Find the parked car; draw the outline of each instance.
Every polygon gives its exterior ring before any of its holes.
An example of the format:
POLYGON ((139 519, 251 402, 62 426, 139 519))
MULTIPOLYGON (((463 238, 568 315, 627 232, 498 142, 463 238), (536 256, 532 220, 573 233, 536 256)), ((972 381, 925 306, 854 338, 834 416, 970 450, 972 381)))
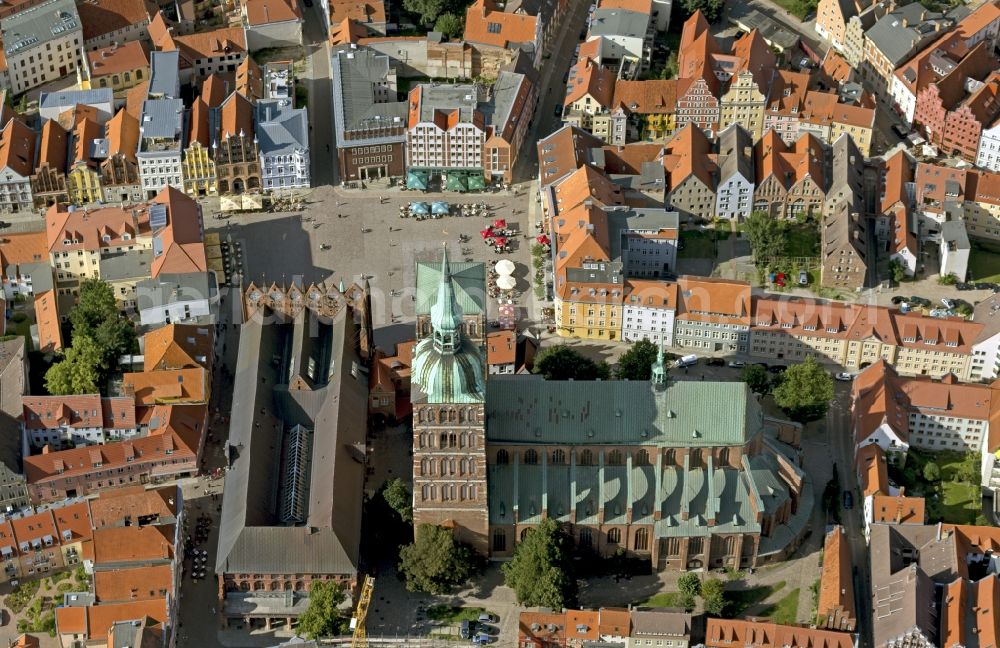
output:
POLYGON ((468 620, 462 620, 460 627, 460 637, 463 639, 471 639, 476 629, 476 622, 468 620))
POLYGON ((891 303, 895 305, 897 305, 905 301, 908 298, 900 295, 896 295, 891 298, 891 303))
POLYGON ((747 366, 747 362, 735 360, 733 361, 729 361, 728 366, 731 368, 743 368, 747 366))
POLYGON ((948 309, 952 309, 955 307, 955 303, 950 299, 946 298, 941 298, 941 303, 944 307, 948 309))
POLYGON ((474 644, 481 645, 490 644, 494 639, 489 635, 483 632, 479 632, 474 636, 472 640, 474 644))
POLYGON ((931 304, 930 300, 917 296, 912 296, 909 300, 910 303, 924 307, 929 307, 931 304))
POLYGON ((844 508, 848 510, 852 509, 853 505, 853 497, 850 491, 843 491, 843 504, 844 508))
POLYGON ((693 354, 680 358, 677 362, 675 366, 678 368, 683 368, 692 366, 698 364, 698 356, 693 354))
POLYGON ((720 367, 725 366, 725 361, 721 358, 711 358, 706 361, 707 366, 720 367))
POLYGON ((976 289, 981 290, 993 290, 999 286, 995 283, 989 282, 977 282, 973 284, 976 289))
POLYGON ((854 377, 853 375, 847 372, 840 372, 835 375, 835 379, 839 381, 843 381, 848 382, 853 381, 854 377))
POLYGON ((481 613, 478 619, 479 623, 498 623, 499 619, 498 615, 491 613, 481 613))
POLYGON ((554 116, 561 119, 563 110, 561 105, 557 105, 554 110, 554 116))
POLYGON ((798 284, 802 285, 807 285, 809 281, 807 272, 803 270, 799 272, 798 284))
POLYGON ((780 373, 786 370, 788 368, 784 365, 772 365, 767 367, 767 371, 775 374, 780 373))
POLYGON ((975 287, 971 284, 962 282, 955 284, 955 288, 960 291, 966 291, 971 290, 975 287))

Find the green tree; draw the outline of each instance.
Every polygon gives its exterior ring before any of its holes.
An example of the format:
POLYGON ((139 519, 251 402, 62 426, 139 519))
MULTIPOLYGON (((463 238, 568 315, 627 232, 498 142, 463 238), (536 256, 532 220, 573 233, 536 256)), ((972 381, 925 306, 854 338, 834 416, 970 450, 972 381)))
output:
POLYGON ((980 480, 979 474, 981 462, 981 455, 977 452, 970 452, 965 455, 956 472, 956 477, 963 482, 975 484, 979 484, 980 480))
POLYGON ((542 349, 536 356, 533 371, 542 375, 546 380, 565 380, 569 379, 580 380, 608 379, 610 375, 610 370, 606 362, 596 362, 582 355, 571 347, 564 345, 557 345, 542 349))
POLYGON ((715 23, 721 18, 724 5, 724 0, 684 0, 683 5, 685 10, 690 14, 694 13, 699 9, 709 23, 715 23))
POLYGON ((464 21, 462 17, 453 13, 444 13, 438 17, 434 25, 434 31, 439 32, 449 39, 460 37, 464 31, 464 21))
POLYGON ((101 368, 106 371, 117 367, 117 359, 122 355, 138 352, 138 344, 134 327, 128 319, 121 316, 111 286, 103 281, 91 278, 86 280, 81 284, 79 302, 70 314, 73 341, 80 336, 90 337, 102 356, 101 368))
POLYGON ((900 284, 906 277, 905 268, 898 260, 894 259, 889 262, 888 267, 893 281, 900 284))
POLYGON ((770 382, 768 374, 764 367, 756 364, 752 364, 743 368, 741 372, 741 380, 746 383, 753 392, 762 394, 767 393, 770 387, 770 382))
POLYGON ((615 370, 615 377, 620 380, 650 380, 652 365, 656 360, 658 352, 657 346, 648 340, 644 339, 635 343, 620 357, 618 365, 615 370))
POLYGON ((751 246, 754 262, 760 263, 767 259, 783 255, 785 246, 784 228, 781 222, 764 212, 753 212, 744 223, 744 234, 751 246))
POLYGON ((955 285, 958 281, 958 277, 953 273, 949 273, 939 277, 937 281, 941 285, 955 285))
POLYGON ((421 524, 416 530, 414 543, 401 548, 399 568, 405 577, 407 590, 438 594, 445 594, 454 587, 468 580, 472 572, 472 554, 469 548, 456 542, 451 530, 431 524, 421 524))
POLYGON ((700 595, 702 583, 698 575, 692 572, 686 572, 678 578, 678 588, 682 595, 694 597, 700 595))
POLYGON ((412 495, 403 480, 397 478, 387 482, 383 488, 382 495, 388 505, 399 514, 402 520, 408 523, 412 523, 412 495))
POLYGON ((822 418, 825 414, 834 395, 833 377, 811 355, 804 362, 793 365, 784 371, 781 382, 773 391, 775 402, 794 420, 802 423, 822 418))
POLYGON ((79 336, 74 339, 73 345, 65 350, 65 354, 62 360, 52 365, 45 374, 45 382, 47 391, 53 395, 65 395, 90 394, 98 392, 98 378, 101 373, 101 366, 102 360, 101 353, 92 339, 85 336, 79 336))
POLYGON ((722 581, 716 578, 709 578, 703 584, 701 590, 704 608, 706 613, 713 616, 720 616, 723 612, 726 603, 724 591, 724 585, 722 581))
POLYGON ((438 18, 446 8, 446 0, 403 0, 403 6, 409 12, 418 16, 420 22, 424 27, 429 28, 434 25, 438 18))
POLYGON ((936 482, 940 480, 941 474, 939 466, 934 461, 930 461, 923 467, 923 476, 926 481, 931 482, 936 482))
POLYGON ((345 618, 341 613, 339 607, 345 600, 345 595, 340 585, 331 581, 314 581, 309 592, 309 604, 307 610, 298 617, 298 630, 310 639, 336 636, 345 632, 345 618))
POLYGON ((514 590, 519 604, 527 606, 542 606, 558 609, 572 605, 576 597, 576 582, 573 576, 571 559, 572 541, 553 519, 547 517, 538 527, 529 530, 522 541, 516 546, 512 560, 502 566, 506 585, 514 590))

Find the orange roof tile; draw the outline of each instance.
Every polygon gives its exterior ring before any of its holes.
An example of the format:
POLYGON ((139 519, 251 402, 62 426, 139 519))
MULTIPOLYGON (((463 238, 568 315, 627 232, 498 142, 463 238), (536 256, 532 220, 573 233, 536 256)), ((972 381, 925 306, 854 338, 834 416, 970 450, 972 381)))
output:
POLYGON ((149 80, 144 80, 128 90, 126 94, 126 104, 125 109, 130 116, 137 120, 141 118, 143 104, 148 94, 149 80))
POLYGON ((148 372, 157 370, 190 368, 199 366, 209 368, 213 354, 214 328, 196 325, 172 323, 149 332, 143 336, 144 349, 144 371, 148 372))
POLYGON ((384 0, 331 0, 330 5, 330 25, 340 24, 347 20, 353 21, 362 26, 368 23, 384 24, 387 20, 384 0))
POLYGON ((220 113, 220 139, 224 140, 234 136, 254 137, 254 108, 250 100, 242 94, 232 93, 222 105, 220 113))
POLYGON ((825 538, 822 569, 817 609, 817 617, 825 617, 841 609, 848 618, 856 621, 852 564, 849 544, 843 527, 835 525, 825 538))
POLYGON ((780 648, 784 646, 791 646, 817 648, 853 648, 854 642, 853 633, 831 631, 806 627, 782 625, 757 620, 749 621, 711 618, 707 620, 705 645, 709 648, 721 648, 738 645, 751 645, 757 648, 780 648))
POLYGON ((678 278, 677 283, 679 294, 678 299, 680 307, 677 314, 678 319, 697 321, 720 321, 749 325, 751 321, 751 293, 749 283, 715 278, 694 277, 685 275, 678 278))
POLYGON ((504 331, 498 331, 489 333, 487 337, 487 356, 488 364, 510 364, 515 362, 517 349, 517 335, 512 331, 506 330, 504 331))
POLYGON ((83 635, 87 634, 87 608, 83 607, 58 606, 55 611, 57 630, 59 634, 72 634, 83 635))
POLYGON ((68 136, 66 131, 56 120, 48 119, 43 123, 41 134, 41 144, 36 166, 39 170, 46 165, 55 170, 65 173, 67 160, 67 144, 68 136))
POLYGON ((677 91, 677 80, 650 80, 636 81, 618 80, 615 84, 612 107, 621 107, 629 112, 642 115, 653 114, 672 114, 676 111, 677 91))
POLYGON ((675 190, 684 180, 693 175, 704 185, 714 192, 715 186, 714 176, 717 168, 716 157, 712 152, 712 146, 703 130, 693 123, 688 123, 674 134, 671 140, 664 146, 663 166, 668 175, 667 182, 668 190, 675 190))
POLYGON ((856 463, 860 480, 861 493, 866 497, 880 493, 887 493, 889 489, 889 482, 887 466, 884 451, 875 443, 866 445, 858 449, 856 456, 856 463))
POLYGON ((261 70, 259 66, 253 58, 248 56, 237 67, 235 79, 235 91, 242 94, 247 98, 254 102, 263 97, 263 78, 261 70))
POLYGON ((141 485, 100 492, 97 498, 88 500, 93 528, 100 528, 121 526, 128 522, 133 523, 139 520, 163 520, 176 519, 178 511, 177 498, 177 489, 176 485, 164 486, 148 490, 141 485))
POLYGON ((892 496, 880 494, 876 494, 873 498, 873 521, 895 524, 924 524, 926 520, 925 515, 925 500, 921 497, 909 497, 901 495, 892 496))
POLYGON ((98 604, 117 603, 158 599, 173 593, 172 566, 168 564, 128 569, 105 569, 94 571, 94 592, 98 604))
POLYGON ((22 415, 24 428, 34 430, 54 429, 63 427, 74 428, 132 429, 136 427, 135 406, 131 398, 123 397, 101 397, 98 393, 89 395, 41 396, 22 396, 22 415))
MULTIPOLYGON (((129 41, 122 44, 87 52, 88 65, 92 81, 101 77, 149 67, 149 45, 144 41, 129 41)), ((144 77, 148 78, 148 70, 144 73, 144 77)))
POLYGON ((106 637, 114 623, 120 621, 128 621, 149 618, 158 623, 164 623, 170 620, 165 597, 154 600, 92 606, 85 608, 87 617, 86 624, 88 637, 106 637))
POLYGON ((511 13, 497 10, 493 0, 477 0, 467 9, 464 34, 464 41, 489 45, 501 48, 509 48, 511 44, 526 43, 535 43, 537 31, 537 18, 523 13, 511 13))
POLYGON ((0 133, 0 170, 9 170, 17 173, 25 178, 29 178, 34 171, 35 151, 35 133, 19 119, 11 119, 0 133))
POLYGON ((61 321, 58 311, 58 303, 56 294, 54 290, 49 290, 35 295, 34 304, 35 319, 37 324, 40 350, 49 351, 58 351, 62 349, 62 338, 61 321))
POLYGON ((83 37, 84 41, 125 29, 136 24, 147 24, 156 10, 155 5, 147 0, 89 0, 81 3, 77 7, 83 28, 83 37))
POLYGON ((58 528, 60 541, 64 543, 92 539, 93 531, 89 507, 87 501, 83 501, 52 509, 52 513, 54 517, 58 528))
POLYGON ((48 251, 45 232, 27 232, 7 234, 0 236, 0 268, 6 276, 8 267, 44 261, 48 260, 48 251))
POLYGON ((564 105, 568 106, 589 95, 597 105, 606 108, 610 107, 615 89, 616 76, 614 72, 600 66, 589 59, 582 58, 570 68, 566 95, 564 101, 564 105))
POLYGON ((136 403, 143 405, 205 402, 207 396, 209 375, 202 367, 185 369, 152 371, 123 374, 122 381, 125 393, 135 395, 136 403))
POLYGON ((302 14, 296 3, 285 0, 243 0, 243 8, 249 25, 254 26, 293 21, 302 21, 302 14))
POLYGON ((73 164, 85 163, 92 166, 96 166, 97 162, 90 155, 92 141, 101 137, 102 131, 101 126, 95 121, 89 118, 78 121, 71 134, 71 143, 72 149, 70 162, 73 164))

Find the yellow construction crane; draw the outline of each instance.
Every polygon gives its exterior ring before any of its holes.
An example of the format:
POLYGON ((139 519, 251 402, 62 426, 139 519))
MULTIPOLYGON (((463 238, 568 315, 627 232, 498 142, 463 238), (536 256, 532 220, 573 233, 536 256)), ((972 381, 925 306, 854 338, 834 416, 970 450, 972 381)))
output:
POLYGON ((372 596, 375 580, 374 576, 368 575, 365 578, 362 586, 354 616, 351 621, 351 628, 353 629, 352 648, 368 648, 368 645, 365 626, 368 609, 372 596))

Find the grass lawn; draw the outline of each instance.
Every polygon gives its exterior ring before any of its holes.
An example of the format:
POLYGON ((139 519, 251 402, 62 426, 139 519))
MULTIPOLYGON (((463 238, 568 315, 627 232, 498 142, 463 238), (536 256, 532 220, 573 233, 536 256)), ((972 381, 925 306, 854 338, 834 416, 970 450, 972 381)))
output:
POLYGON ((815 11, 818 3, 816 0, 775 0, 775 3, 797 17, 799 20, 803 20, 810 13, 815 11))
POLYGON ((788 224, 785 230, 785 252, 784 256, 791 257, 815 257, 819 256, 819 250, 820 236, 816 226, 812 224, 801 225, 795 224, 788 224))
POLYGON ((30 327, 31 323, 30 319, 26 318, 23 320, 18 322, 13 319, 7 321, 7 335, 14 335, 24 337, 26 346, 25 348, 26 352, 32 350, 33 346, 30 331, 30 327))
POLYGON ((724 616, 728 618, 735 618, 740 616, 750 607, 762 601, 774 593, 781 590, 785 584, 783 580, 773 585, 766 585, 744 590, 728 590, 725 592, 726 604, 724 616))
POLYGON ((635 605, 639 606, 656 608, 665 607, 670 607, 683 608, 683 595, 678 592, 660 592, 645 600, 635 605))
POLYGON ((487 611, 483 608, 477 607, 463 607, 440 604, 429 607, 426 612, 428 619, 436 621, 455 623, 467 620, 472 621, 478 620, 479 616, 487 611))
POLYGON ((703 231, 693 230, 685 230, 680 232, 680 238, 685 248, 680 250, 678 254, 679 258, 685 258, 714 259, 716 255, 715 246, 712 237, 712 233, 703 231))
POLYGON ((951 451, 930 452, 916 450, 911 448, 908 453, 905 466, 901 468, 890 464, 890 478, 900 485, 906 487, 907 494, 925 497, 927 518, 928 523, 942 522, 960 524, 986 524, 985 518, 982 513, 980 487, 977 483, 959 480, 960 470, 963 462, 969 460, 967 454, 951 451), (940 470, 940 481, 930 482, 924 478, 924 468, 929 461, 937 464, 940 470))
POLYGON ((800 591, 797 587, 763 613, 760 615, 769 617, 772 622, 779 624, 795 624, 797 619, 798 602, 800 591))
POLYGON ((977 242, 973 244, 969 259, 968 269, 970 276, 973 281, 995 282, 1000 282, 1000 248, 985 245, 977 242))

